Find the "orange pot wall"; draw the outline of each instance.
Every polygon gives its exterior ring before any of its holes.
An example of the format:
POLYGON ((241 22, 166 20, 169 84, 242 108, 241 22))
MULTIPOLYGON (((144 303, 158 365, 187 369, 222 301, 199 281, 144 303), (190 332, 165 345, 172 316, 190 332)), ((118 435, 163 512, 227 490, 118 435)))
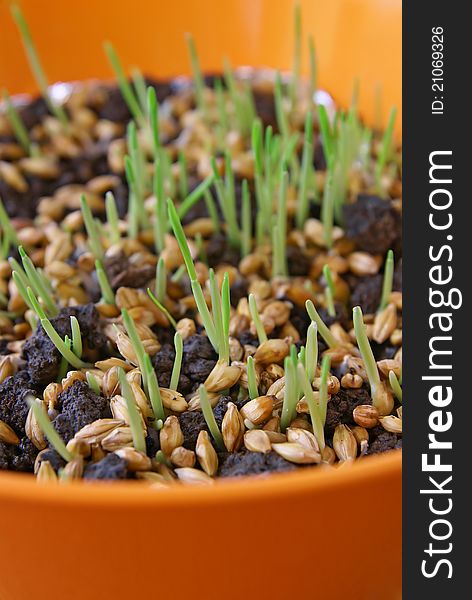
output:
MULTIPOLYGON (((113 76, 102 50, 103 39, 110 39, 115 45, 126 67, 139 66, 145 73, 166 76, 189 72, 189 63, 183 34, 189 30, 194 35, 203 67, 208 70, 221 69, 223 56, 228 56, 233 65, 269 66, 284 69, 290 69, 293 45, 292 0, 135 0, 131 2, 103 0, 20 0, 35 39, 50 81, 113 76)), ((401 108, 401 0, 301 0, 304 34, 313 33, 319 58, 320 85, 332 93, 341 104, 348 105, 356 76, 361 83, 360 109, 368 119, 373 120, 375 88, 381 85, 385 119, 391 104, 401 108)), ((35 89, 16 30, 8 11, 9 0, 0 0, 0 84, 9 88, 11 94, 35 89)), ((308 66, 307 46, 305 46, 304 69, 308 66)), ((400 113, 397 122, 400 130, 401 117, 400 113)))
MULTIPOLYGON (((304 599, 398 600, 401 596, 401 457, 398 453, 364 460, 354 467, 335 472, 307 469, 263 481, 247 480, 219 484, 210 489, 178 488, 158 493, 138 484, 38 486, 31 477, 0 473, 0 600, 137 600, 141 598, 183 600, 257 600, 304 599)), ((104 37, 113 41, 127 67, 138 64, 146 73, 165 76, 189 71, 183 35, 186 30, 194 34, 204 69, 217 70, 226 54, 234 64, 290 68, 293 38, 291 0, 132 0, 21 0, 50 81, 112 76, 101 48, 104 37)), ((375 85, 382 84, 386 113, 391 103, 401 107, 401 0, 302 0, 305 33, 314 32, 319 56, 320 82, 341 104, 348 104, 355 76, 361 81, 360 107, 364 115, 372 120, 375 85)), ((7 86, 11 93, 35 91, 16 31, 10 19, 6 0, 0 0, 0 87, 7 86)))
POLYGON ((34 485, 17 475, 0 476, 0 600, 7 600, 293 600, 401 600, 401 455, 395 453, 367 459, 340 471, 301 470, 294 474, 274 475, 265 481, 257 480, 221 483, 211 488, 186 488, 152 491, 139 484, 44 486, 34 485))

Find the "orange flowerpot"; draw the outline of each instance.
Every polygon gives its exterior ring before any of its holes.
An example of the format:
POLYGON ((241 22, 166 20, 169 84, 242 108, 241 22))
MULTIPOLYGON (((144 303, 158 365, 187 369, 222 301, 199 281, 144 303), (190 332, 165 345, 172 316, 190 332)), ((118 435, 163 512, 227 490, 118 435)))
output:
MULTIPOLYGON (((112 600, 149 598, 184 599, 307 599, 398 600, 401 596, 401 453, 393 453, 365 459, 335 470, 309 468, 265 478, 222 481, 208 488, 175 487, 167 490, 151 490, 140 483, 39 485, 29 476, 0 473, 0 600, 112 600)), ((291 0, 198 0, 111 2, 104 0, 22 0, 21 4, 28 19, 50 81, 112 77, 101 48, 103 39, 112 39, 126 66, 139 65, 145 73, 164 76, 189 72, 183 33, 193 32, 204 69, 217 71, 225 54, 234 65, 267 66, 290 69, 293 40, 291 0)), ((401 0, 302 0, 304 34, 314 33, 319 59, 319 84, 341 104, 348 104, 356 76, 361 83, 360 110, 371 123, 375 119, 374 100, 376 86, 381 85, 385 119, 391 104, 401 107, 401 0)), ((0 0, 0 87, 7 87, 11 93, 30 92, 35 89, 5 0, 0 0)))

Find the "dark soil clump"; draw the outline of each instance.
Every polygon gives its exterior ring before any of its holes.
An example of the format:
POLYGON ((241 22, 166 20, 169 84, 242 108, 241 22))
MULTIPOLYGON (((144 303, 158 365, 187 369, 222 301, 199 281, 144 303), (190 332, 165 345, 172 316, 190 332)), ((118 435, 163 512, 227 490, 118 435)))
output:
POLYGON ((179 422, 184 438, 183 447, 190 450, 195 450, 195 447, 199 432, 202 430, 208 431, 204 416, 201 411, 186 411, 179 415, 179 422))
POLYGON ((401 218, 389 201, 375 196, 360 195, 355 203, 344 206, 344 218, 346 225, 346 236, 355 242, 360 249, 370 253, 383 255, 394 246, 396 241, 401 235, 401 218))
MULTIPOLYGON (((161 350, 152 357, 153 366, 156 372, 160 387, 168 388, 170 384, 175 355, 174 347, 170 343, 166 343, 161 346, 161 350)), ((192 391, 193 383, 181 370, 178 386, 178 391, 184 395, 192 391)))
POLYGON ((370 440, 368 454, 376 454, 388 451, 388 450, 399 449, 402 447, 402 439, 394 433, 386 431, 382 426, 378 426, 369 430, 369 436, 370 440))
POLYGON ((84 479, 95 480, 120 480, 128 478, 128 470, 126 461, 114 453, 110 453, 98 462, 89 464, 85 469, 84 474, 84 479))
MULTIPOLYGON (((70 316, 76 316, 80 326, 83 346, 83 355, 84 359, 98 360, 98 355, 106 350, 107 340, 100 328, 100 315, 93 304, 87 304, 82 306, 62 308, 59 315, 51 319, 51 323, 59 335, 64 339, 65 335, 71 337, 70 316)), ((42 327, 38 326, 35 332, 26 342, 23 348, 23 355, 27 362, 27 370, 33 383, 45 385, 57 378, 61 361, 61 355, 42 327)))
POLYGON ((133 265, 124 254, 118 254, 111 257, 106 258, 104 266, 112 288, 115 292, 120 287, 125 287, 138 288, 145 287, 155 276, 155 267, 147 264, 141 266, 133 265))
POLYGON ((220 465, 218 474, 222 477, 236 477, 250 475, 260 475, 271 472, 284 471, 290 471, 296 469, 295 465, 287 461, 273 451, 266 454, 258 452, 250 452, 246 450, 242 450, 239 452, 220 455, 220 465))
POLYGON ((307 256, 305 252, 301 249, 296 246, 287 246, 286 253, 287 257, 289 276, 307 276, 310 270, 311 264, 311 258, 307 256))
POLYGON ((149 457, 154 458, 156 454, 160 449, 160 443, 159 432, 152 426, 148 427, 147 435, 145 439, 146 447, 146 453, 149 457))
POLYGON ((28 472, 33 472, 35 460, 38 453, 38 450, 26 436, 20 440, 20 444, 17 446, 12 446, 13 451, 10 468, 17 471, 28 472))
POLYGON ((217 356, 208 338, 203 335, 197 334, 185 339, 183 346, 183 352, 182 371, 191 382, 194 389, 200 384, 204 382, 216 364, 217 356))
POLYGON ((372 405, 372 400, 369 391, 365 387, 358 389, 349 389, 341 388, 337 394, 333 395, 327 405, 327 412, 325 430, 328 435, 332 435, 335 429, 338 424, 354 425, 353 416, 353 411, 356 406, 363 404, 372 405))
POLYGON ((108 401, 104 398, 95 394, 85 382, 81 381, 76 381, 58 396, 60 414, 54 419, 53 423, 56 430, 61 436, 66 443, 84 426, 98 419, 111 417, 111 414, 108 401))
POLYGON ((379 306, 382 292, 383 276, 379 274, 376 275, 359 278, 355 287, 351 295, 351 307, 360 306, 364 314, 372 314, 376 312, 379 306))
POLYGON ((25 426, 26 420, 29 410, 25 397, 29 394, 36 398, 38 392, 36 387, 31 380, 27 372, 21 371, 16 374, 5 379, 0 385, 0 419, 10 426, 20 438, 25 435, 25 426))
POLYGON ((210 239, 206 248, 207 258, 209 267, 215 267, 219 265, 224 264, 235 266, 239 265, 240 255, 239 251, 231 246, 226 237, 221 234, 215 234, 210 239))

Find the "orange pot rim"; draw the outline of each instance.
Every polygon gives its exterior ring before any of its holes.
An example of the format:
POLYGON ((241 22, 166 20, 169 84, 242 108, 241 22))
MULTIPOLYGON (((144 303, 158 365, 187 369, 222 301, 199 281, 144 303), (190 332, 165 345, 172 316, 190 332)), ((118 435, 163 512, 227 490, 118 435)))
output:
POLYGON ((7 499, 27 503, 69 506, 71 508, 78 504, 93 507, 104 505, 112 507, 137 507, 145 505, 152 505, 163 509, 167 507, 196 508, 200 505, 225 502, 243 502, 268 499, 273 495, 289 497, 317 487, 320 492, 332 488, 339 488, 340 493, 345 489, 363 484, 366 480, 400 475, 402 467, 402 451, 391 451, 382 455, 372 456, 356 461, 351 465, 335 469, 307 468, 285 473, 277 473, 262 477, 247 477, 218 480, 211 486, 175 485, 166 489, 152 490, 146 483, 132 482, 95 482, 88 484, 81 481, 71 482, 66 485, 38 484, 32 475, 7 472, 0 474, 0 502, 7 499))

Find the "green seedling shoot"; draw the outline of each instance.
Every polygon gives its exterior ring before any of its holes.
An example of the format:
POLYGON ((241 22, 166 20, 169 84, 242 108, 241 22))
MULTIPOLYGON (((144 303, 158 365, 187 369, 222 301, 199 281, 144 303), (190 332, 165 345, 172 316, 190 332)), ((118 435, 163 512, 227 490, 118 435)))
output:
POLYGON ((394 255, 392 250, 390 249, 387 254, 384 269, 384 274, 382 290, 381 299, 379 306, 378 312, 380 312, 387 307, 392 290, 393 285, 394 265, 394 255))
POLYGON ((95 263, 97 277, 99 285, 101 291, 102 299, 105 303, 113 305, 115 304, 115 296, 110 284, 107 276, 102 264, 100 260, 96 260, 95 263))
POLYGON ((43 69, 26 20, 19 6, 14 3, 11 7, 12 14, 20 32, 22 40, 29 63, 39 89, 50 111, 60 122, 67 130, 69 123, 67 115, 63 107, 53 102, 50 94, 48 81, 43 69))
POLYGON ((177 331, 174 335, 174 341, 175 357, 171 375, 170 385, 170 389, 177 390, 180 377, 182 361, 183 357, 183 342, 181 334, 177 331))
POLYGON ((248 302, 250 314, 254 324, 258 338, 260 344, 264 343, 268 339, 258 311, 255 295, 251 293, 248 298, 248 302))
POLYGON ((133 444, 136 450, 145 454, 146 454, 145 432, 143 426, 142 417, 135 401, 131 387, 126 377, 124 370, 120 367, 118 370, 118 374, 122 396, 124 397, 129 417, 129 423, 131 430, 133 440, 133 444))
POLYGON ((199 393, 200 405, 206 422, 209 430, 217 446, 220 451, 224 451, 225 448, 222 436, 215 419, 214 413, 209 400, 208 393, 206 389, 203 384, 199 386, 199 393))
POLYGON ((66 462, 70 462, 73 458, 73 455, 69 451, 61 437, 55 429, 48 416, 45 406, 41 400, 34 398, 30 393, 24 398, 32 411, 36 420, 44 434, 54 448, 66 462))
POLYGON ((375 359, 367 335, 361 308, 357 305, 353 310, 353 319, 354 329, 359 349, 363 360, 371 391, 372 403, 378 410, 381 415, 389 414, 393 404, 392 398, 385 385, 381 380, 375 359))
POLYGON ((306 309, 309 316, 312 321, 316 323, 318 332, 330 348, 333 348, 339 345, 339 343, 330 330, 323 321, 311 300, 307 300, 305 304, 306 309))
POLYGON ((326 263, 323 268, 323 273, 326 285, 325 292, 326 303, 329 316, 334 317, 336 316, 336 311, 334 301, 336 291, 330 268, 326 263))

